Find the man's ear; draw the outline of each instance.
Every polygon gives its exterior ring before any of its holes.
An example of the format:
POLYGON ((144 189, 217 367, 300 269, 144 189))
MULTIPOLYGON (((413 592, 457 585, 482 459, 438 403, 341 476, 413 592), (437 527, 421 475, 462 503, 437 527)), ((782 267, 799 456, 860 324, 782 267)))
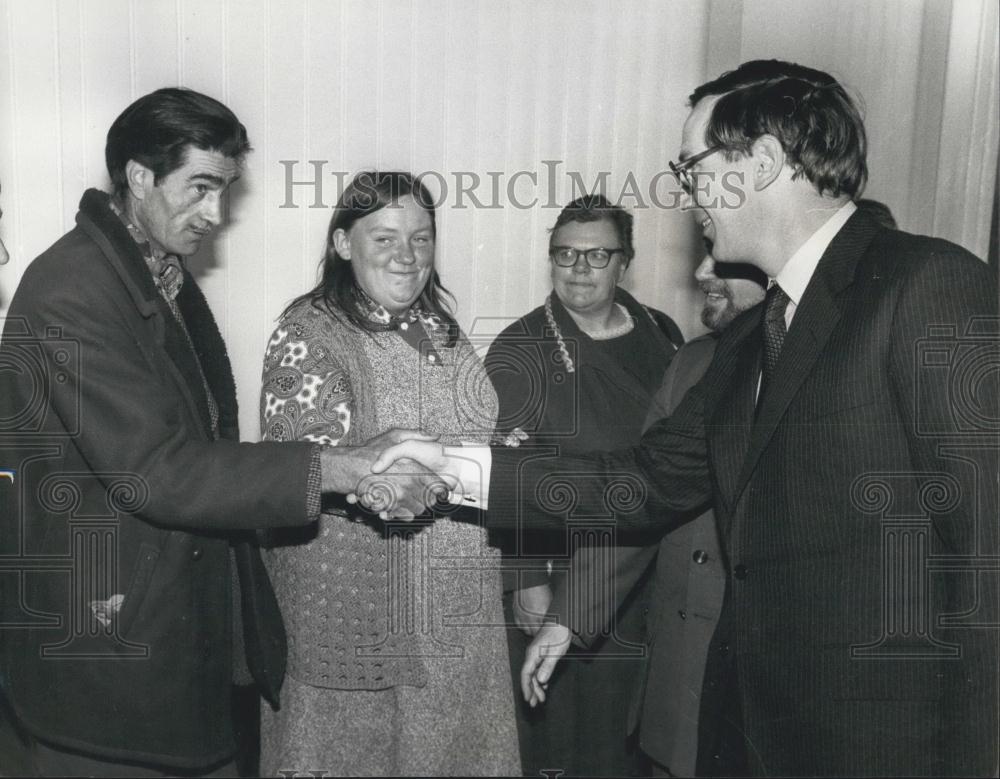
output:
POLYGON ((782 145, 774 135, 764 134, 756 139, 751 148, 751 154, 753 165, 751 174, 755 191, 765 190, 780 174, 785 164, 785 155, 782 145))
POLYGON ((332 237, 335 250, 339 256, 346 260, 351 261, 351 245, 350 240, 346 232, 342 229, 338 228, 334 232, 332 237))
POLYGON ((125 166, 126 179, 129 191, 136 200, 143 200, 147 191, 155 185, 155 175, 153 171, 140 163, 130 159, 125 166))

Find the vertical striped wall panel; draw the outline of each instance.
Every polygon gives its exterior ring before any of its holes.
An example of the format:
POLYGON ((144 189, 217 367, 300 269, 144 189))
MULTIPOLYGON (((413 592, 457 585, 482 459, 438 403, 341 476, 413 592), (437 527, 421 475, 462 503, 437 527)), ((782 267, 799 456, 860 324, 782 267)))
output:
POLYGON ((874 3, 863 0, 845 0, 834 5, 817 0, 802 0, 791 5, 780 0, 744 0, 742 59, 770 57, 777 48, 783 56, 833 73, 853 94, 861 98, 869 144, 869 184, 865 194, 890 205, 902 229, 925 233, 929 227, 916 224, 909 213, 911 188, 922 185, 911 166, 915 134, 923 130, 915 112, 920 85, 917 79, 920 51, 923 0, 886 0, 874 3), (770 26, 764 20, 783 17, 784 25, 770 26))
MULTIPOLYGON (((950 0, 850 0, 832 7, 817 0, 710 0, 695 2, 580 0, 490 2, 482 0, 0 0, 0 196, 5 214, 0 230, 13 259, 0 273, 0 316, 28 262, 71 226, 80 195, 86 186, 107 186, 102 150, 108 125, 132 99, 160 86, 182 84, 215 95, 232 107, 247 126, 255 148, 229 200, 229 223, 191 262, 223 329, 235 368, 244 438, 256 439, 260 359, 275 318, 290 299, 314 284, 332 207, 345 177, 365 168, 404 168, 427 173, 431 189, 440 196, 438 266, 455 297, 460 324, 487 340, 505 323, 540 304, 549 287, 546 253, 547 230, 573 191, 572 173, 589 188, 597 180, 635 213, 637 255, 625 283, 641 300, 670 312, 688 336, 697 334, 700 297, 690 278, 701 247, 692 219, 678 209, 654 207, 648 190, 679 146, 687 93, 715 69, 754 56, 781 56, 832 69, 864 95, 872 141, 872 195, 893 204, 906 227, 929 230, 914 222, 917 154, 941 126, 946 93, 958 110, 957 87, 976 76, 970 95, 988 95, 996 70, 982 74, 984 56, 966 57, 963 70, 945 73, 945 56, 965 39, 953 29, 933 39, 922 26, 929 8, 951 20, 950 0), (930 73, 942 83, 929 110, 919 82, 930 73), (290 160, 293 180, 310 182, 318 169, 322 191, 307 183, 289 187, 284 162, 290 160)), ((933 206, 934 230, 952 236, 975 236, 978 223, 953 231, 968 216, 957 201, 952 209, 933 206)), ((953 184, 970 199, 993 182, 980 178, 953 184)), ((996 120, 980 110, 976 120, 996 146, 996 120)), ((660 175, 657 195, 669 204, 673 178, 660 175)), ((960 150, 970 164, 980 151, 973 138, 960 150)), ((988 53, 989 35, 978 44, 988 53)))
POLYGON ((949 46, 950 55, 946 72, 938 176, 940 184, 935 193, 936 208, 931 233, 965 245, 981 257, 986 257, 996 182, 997 160, 1000 142, 1000 4, 993 2, 955 2, 952 12, 949 46))

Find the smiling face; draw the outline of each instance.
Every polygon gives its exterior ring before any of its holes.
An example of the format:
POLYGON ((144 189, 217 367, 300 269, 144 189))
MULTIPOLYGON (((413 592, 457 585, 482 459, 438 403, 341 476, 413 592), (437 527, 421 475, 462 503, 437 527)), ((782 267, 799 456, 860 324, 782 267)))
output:
POLYGON ((364 292, 391 313, 397 315, 404 312, 419 298, 433 272, 435 240, 431 215, 410 196, 406 194, 397 202, 365 216, 357 221, 346 231, 339 229, 334 232, 333 239, 337 254, 352 263, 355 279, 364 292))
POLYGON ((742 263, 716 263, 711 253, 708 253, 695 271, 695 278, 706 297, 701 316, 702 323, 711 330, 717 332, 722 331, 741 313, 753 307, 765 298, 765 290, 762 284, 766 279, 761 272, 752 266, 742 263))
MULTIPOLYGON (((578 255, 577 262, 571 267, 560 267, 550 259, 553 288, 558 298, 570 311, 589 316, 599 316, 608 313, 613 305, 615 289, 622 279, 626 269, 624 253, 618 252, 612 256, 608 265, 600 269, 591 268, 584 257, 578 255)), ((571 247, 580 251, 595 248, 622 249, 622 242, 614 224, 607 218, 589 222, 569 222, 561 226, 552 235, 549 245, 571 247)))
POLYGON ((153 171, 130 159, 126 167, 129 187, 129 201, 130 213, 149 239, 154 251, 185 256, 193 255, 198 249, 202 240, 222 222, 222 200, 230 185, 239 177, 240 169, 237 161, 218 152, 189 147, 183 164, 156 183, 153 171))
MULTIPOLYGON (((743 157, 728 162, 724 152, 720 151, 709 155, 691 166, 690 172, 695 184, 693 192, 687 199, 702 229, 703 237, 714 244, 714 257, 721 261, 735 262, 744 260, 750 256, 746 247, 747 242, 751 237, 750 214, 753 204, 751 181, 752 157, 743 157), (746 197, 741 199, 735 198, 730 188, 740 185, 746 197)), ((680 160, 688 159, 708 149, 705 137, 712 110, 720 96, 708 96, 699 101, 693 108, 683 126, 680 160)))

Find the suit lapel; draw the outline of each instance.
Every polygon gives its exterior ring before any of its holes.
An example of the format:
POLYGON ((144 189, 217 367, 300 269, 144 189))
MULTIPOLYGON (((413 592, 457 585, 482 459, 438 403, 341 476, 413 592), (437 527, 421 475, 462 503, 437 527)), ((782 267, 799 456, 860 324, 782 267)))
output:
MULTIPOLYGON (((786 337, 768 392, 764 398, 751 432, 749 445, 734 491, 734 503, 747 485, 761 455, 769 443, 792 401, 809 375, 841 317, 841 312, 836 296, 852 282, 856 266, 879 227, 864 214, 854 213, 825 251, 801 299, 786 337)), ((759 325, 755 336, 759 343, 763 337, 759 325)))

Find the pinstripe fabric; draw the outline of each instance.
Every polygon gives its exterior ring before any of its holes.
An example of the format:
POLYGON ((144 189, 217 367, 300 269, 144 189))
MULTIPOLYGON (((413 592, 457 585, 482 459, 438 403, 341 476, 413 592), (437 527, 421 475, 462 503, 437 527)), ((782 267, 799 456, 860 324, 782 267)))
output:
MULTIPOLYGON (((998 470, 997 281, 986 265, 947 242, 882 229, 857 213, 830 244, 797 310, 755 423, 753 400, 760 349, 760 308, 739 317, 723 336, 705 379, 688 394, 673 416, 649 429, 640 448, 591 459, 588 465, 637 476, 649 498, 643 504, 616 497, 621 525, 669 524, 671 514, 713 497, 731 577, 722 620, 728 633, 714 638, 737 656, 745 722, 755 773, 774 775, 982 775, 997 770, 997 644, 998 576, 972 570, 998 551, 996 474, 998 470)), ((581 462, 528 460, 529 453, 494 452, 490 522, 544 523, 552 473, 581 462)), ((608 481, 596 480, 579 493, 575 508, 602 502, 608 481)))

